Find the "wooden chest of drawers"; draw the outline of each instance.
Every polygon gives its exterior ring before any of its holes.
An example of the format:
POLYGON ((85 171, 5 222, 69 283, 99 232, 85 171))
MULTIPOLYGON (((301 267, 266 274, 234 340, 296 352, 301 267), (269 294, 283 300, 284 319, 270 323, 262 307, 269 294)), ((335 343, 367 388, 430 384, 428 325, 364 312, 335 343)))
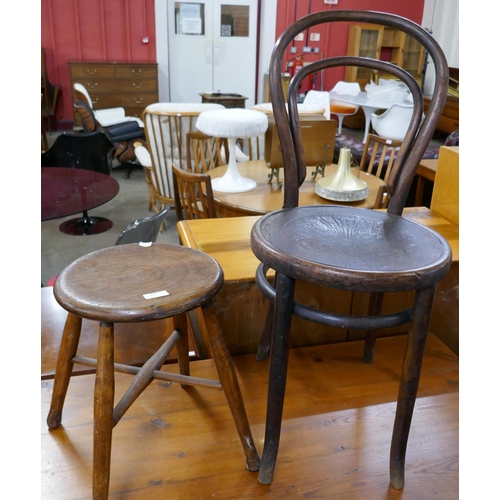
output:
MULTIPOLYGON (((131 62, 123 63, 101 62, 69 62, 71 85, 74 103, 76 99, 73 88, 73 83, 79 83, 85 86, 93 102, 94 110, 115 107, 124 107, 127 116, 135 116, 141 118, 145 107, 150 104, 158 102, 158 86, 157 63, 135 63, 131 62)), ((74 114, 75 127, 80 125, 80 119, 74 114)))

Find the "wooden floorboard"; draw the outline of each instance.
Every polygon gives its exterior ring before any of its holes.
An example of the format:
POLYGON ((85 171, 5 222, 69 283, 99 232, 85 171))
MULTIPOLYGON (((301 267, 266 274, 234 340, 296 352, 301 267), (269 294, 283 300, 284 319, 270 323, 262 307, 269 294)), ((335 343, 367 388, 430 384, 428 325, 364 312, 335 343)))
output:
MULTIPOLYGON (((306 498, 360 500, 398 499, 403 500, 458 499, 458 358, 434 336, 429 335, 421 380, 408 446, 405 490, 396 492, 389 485, 389 450, 405 336, 379 339, 373 365, 362 363, 362 343, 355 342, 296 349, 291 354, 281 442, 274 482, 266 486, 258 483, 256 473, 247 472, 241 447, 222 392, 209 389, 182 389, 178 385, 155 381, 137 400, 114 429, 113 439, 110 499, 254 499, 306 498)), ((91 495, 93 374, 72 377, 63 414, 63 427, 50 433, 45 422, 53 384, 52 380, 42 380, 41 433, 42 466, 41 498, 53 500, 89 499, 91 495)), ((262 452, 267 384, 267 363, 259 363, 251 356, 233 357, 257 449, 262 452)), ((216 377, 212 360, 192 362, 192 375, 216 377)), ((119 398, 131 380, 130 375, 116 374, 116 393, 119 398)), ((171 364, 164 369, 176 370, 171 364)))

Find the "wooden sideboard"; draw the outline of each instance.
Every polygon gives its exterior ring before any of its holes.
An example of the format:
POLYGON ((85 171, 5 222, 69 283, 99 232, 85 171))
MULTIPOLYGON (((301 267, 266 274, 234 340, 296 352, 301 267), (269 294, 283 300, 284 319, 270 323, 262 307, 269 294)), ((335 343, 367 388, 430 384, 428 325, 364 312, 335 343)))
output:
MULTIPOLYGON (((459 129, 459 98, 454 96, 448 95, 446 102, 445 107, 441 116, 438 123, 437 130, 444 132, 449 134, 459 129)), ((430 97, 424 97, 424 113, 426 113, 430 102, 430 97)))
MULTIPOLYGON (((127 116, 134 116, 141 118, 145 107, 158 101, 158 80, 156 63, 110 62, 69 62, 71 85, 74 103, 76 98, 73 88, 73 83, 79 83, 85 86, 93 102, 93 108, 98 109, 117 107, 124 107, 127 116)), ((80 126, 80 120, 75 113, 74 118, 75 126, 80 126)))

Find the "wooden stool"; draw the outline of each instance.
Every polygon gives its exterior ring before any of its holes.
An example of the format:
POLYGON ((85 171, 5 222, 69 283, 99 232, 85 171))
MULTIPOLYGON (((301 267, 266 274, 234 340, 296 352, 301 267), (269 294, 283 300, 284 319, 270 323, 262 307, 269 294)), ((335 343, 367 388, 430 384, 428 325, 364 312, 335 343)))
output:
POLYGON ((248 471, 258 471, 260 461, 253 440, 234 367, 220 330, 212 300, 223 284, 223 272, 218 263, 211 257, 201 252, 176 245, 156 244, 146 247, 134 243, 98 250, 75 261, 60 274, 54 286, 54 294, 58 303, 69 312, 63 333, 54 382, 53 394, 47 422, 50 429, 60 427, 64 402, 74 362, 96 367, 94 404, 93 499, 107 499, 109 487, 112 429, 144 389, 155 379, 177 382, 182 386, 199 385, 223 390, 238 431, 245 455, 248 471), (175 329, 167 340, 142 368, 114 363, 114 323, 143 322, 172 317, 175 329), (220 381, 190 377, 187 330, 187 312, 199 307, 202 309, 213 358, 220 381), (84 358, 77 355, 82 318, 100 321, 97 359, 84 358), (114 371, 136 374, 132 384, 114 408, 114 371), (174 346, 178 348, 179 374, 159 371, 174 346))

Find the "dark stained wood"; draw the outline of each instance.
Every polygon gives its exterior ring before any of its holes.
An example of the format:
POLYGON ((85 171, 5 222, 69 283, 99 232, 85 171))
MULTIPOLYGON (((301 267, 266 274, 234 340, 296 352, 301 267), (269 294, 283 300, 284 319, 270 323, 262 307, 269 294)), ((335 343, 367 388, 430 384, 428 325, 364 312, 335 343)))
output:
MULTIPOLYGON (((257 285, 274 309, 272 331, 264 331, 270 342, 268 399, 265 440, 258 481, 266 485, 272 483, 278 454, 287 372, 292 316, 331 327, 372 331, 408 324, 409 339, 405 352, 390 454, 390 484, 397 489, 404 488, 405 456, 436 284, 446 276, 451 266, 452 252, 446 240, 437 233, 401 217, 418 165, 435 130, 446 100, 448 81, 448 67, 442 50, 426 30, 400 16, 368 11, 320 11, 304 17, 290 25, 281 35, 271 56, 269 72, 272 104, 284 164, 284 208, 265 215, 254 224, 251 234, 251 249, 260 262, 256 276, 257 285), (344 206, 299 206, 299 191, 306 177, 304 138, 298 116, 297 98, 298 88, 302 80, 315 72, 338 66, 347 67, 357 66, 388 73, 406 84, 413 98, 413 114, 388 180, 390 198, 386 213, 344 206), (399 29, 422 45, 433 62, 435 76, 432 101, 422 121, 423 101, 420 87, 412 76, 393 63, 382 62, 375 58, 338 56, 313 62, 300 70, 291 81, 286 106, 281 82, 282 60, 287 55, 288 46, 298 34, 320 25, 333 29, 338 22, 365 22, 399 29), (377 294, 399 292, 415 292, 413 305, 389 314, 342 314, 300 304, 295 295, 295 280, 339 290, 377 294), (270 285, 267 278, 268 268, 276 272, 275 287, 270 285)), ((372 346, 375 340, 370 332, 369 342, 372 346)))
MULTIPOLYGON (((141 396, 114 429, 111 464, 110 497, 131 500, 194 500, 214 498, 235 499, 297 499, 302 498, 364 500, 456 500, 459 495, 459 359, 431 333, 427 341, 407 453, 405 490, 397 491, 389 486, 389 451, 396 398, 406 336, 379 339, 373 365, 362 362, 363 343, 359 341, 291 350, 280 450, 272 487, 259 484, 255 473, 247 471, 241 457, 240 443, 223 395, 220 391, 189 388, 184 390, 178 385, 155 381, 141 396)), ((41 381, 41 498, 53 500, 75 500, 90 497, 92 462, 92 399, 95 375, 72 377, 65 406, 64 427, 49 432, 45 422, 53 384, 52 380, 41 381)), ((254 354, 233 357, 250 425, 260 453, 262 449, 267 389, 267 362, 256 362, 254 354)), ((213 378, 217 373, 211 360, 191 362, 192 375, 213 378)), ((129 384, 131 376, 116 374, 116 396, 120 396, 129 384)), ((176 371, 175 366, 165 366, 161 371, 176 371)))

